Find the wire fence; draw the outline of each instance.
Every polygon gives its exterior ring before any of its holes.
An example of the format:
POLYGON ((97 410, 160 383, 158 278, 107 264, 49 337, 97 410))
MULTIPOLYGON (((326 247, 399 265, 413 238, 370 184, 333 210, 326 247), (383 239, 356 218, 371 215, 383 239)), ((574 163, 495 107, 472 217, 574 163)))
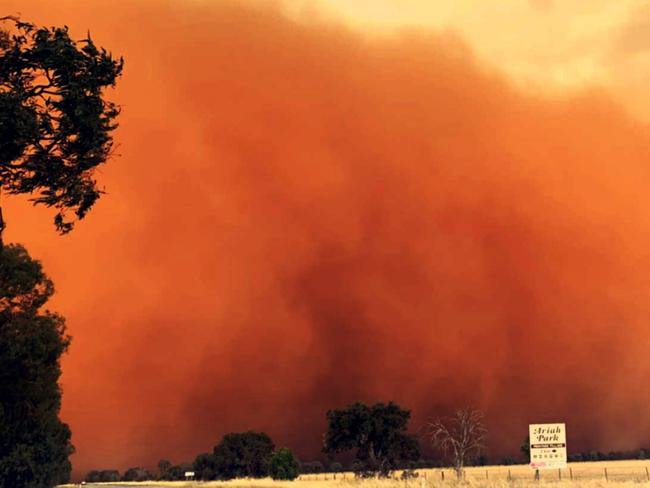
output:
MULTIPOLYGON (((542 481, 617 481, 650 482, 650 464, 635 464, 623 463, 619 465, 615 463, 604 465, 597 463, 584 463, 584 466, 574 464, 566 468, 539 470, 538 475, 535 470, 525 465, 490 467, 481 468, 477 467, 469 467, 464 470, 464 480, 469 481, 493 480, 498 481, 529 481, 538 479, 542 481)), ((448 468, 435 468, 437 469, 415 470, 414 473, 419 479, 432 482, 457 480, 455 470, 448 468)), ((356 479, 354 473, 350 472, 333 473, 304 474, 300 476, 300 480, 311 481, 321 481, 352 480, 356 479)), ((402 471, 396 471, 391 474, 392 479, 402 479, 402 471)))

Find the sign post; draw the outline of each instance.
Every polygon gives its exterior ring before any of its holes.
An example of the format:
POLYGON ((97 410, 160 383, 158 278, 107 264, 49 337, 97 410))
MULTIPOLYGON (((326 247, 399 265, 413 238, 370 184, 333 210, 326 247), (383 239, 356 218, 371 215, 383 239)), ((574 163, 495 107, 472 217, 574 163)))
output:
MULTIPOLYGON (((529 425, 530 456, 530 467, 536 470, 543 469, 560 469, 567 468, 566 428, 564 423, 556 423, 554 424, 533 424, 529 425)), ((537 471, 535 479, 539 479, 539 474, 537 471)))

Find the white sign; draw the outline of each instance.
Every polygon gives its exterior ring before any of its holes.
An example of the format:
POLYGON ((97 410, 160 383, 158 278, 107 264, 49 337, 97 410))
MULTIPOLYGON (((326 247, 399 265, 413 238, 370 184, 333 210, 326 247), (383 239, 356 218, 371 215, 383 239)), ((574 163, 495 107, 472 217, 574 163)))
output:
POLYGON ((195 472, 193 471, 187 471, 184 473, 186 478, 191 478, 195 476, 195 472))
POLYGON ((566 433, 565 423, 556 423, 554 424, 529 424, 530 453, 530 466, 534 469, 551 469, 566 468, 567 464, 566 433))

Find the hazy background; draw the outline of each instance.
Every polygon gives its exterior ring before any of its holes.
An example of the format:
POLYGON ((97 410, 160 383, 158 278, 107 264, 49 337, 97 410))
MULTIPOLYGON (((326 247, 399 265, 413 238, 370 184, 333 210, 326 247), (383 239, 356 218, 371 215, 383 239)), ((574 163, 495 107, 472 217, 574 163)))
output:
POLYGON ((117 156, 97 174, 108 193, 69 237, 56 237, 49 212, 13 199, 3 201, 8 241, 24 242, 55 281, 58 292, 51 306, 66 316, 74 342, 63 364, 64 416, 73 429, 74 470, 151 465, 164 457, 178 463, 211 449, 224 432, 260 428, 307 460, 319 457, 325 410, 356 401, 393 400, 412 410, 414 431, 429 417, 467 404, 486 410, 491 455, 517 454, 529 422, 566 421, 570 450, 633 448, 650 444, 648 325, 650 314, 650 133, 644 121, 648 106, 650 11, 637 1, 504 2, 403 0, 280 2, 138 0, 133 2, 5 0, 2 10, 45 25, 67 24, 79 39, 90 29, 96 42, 127 58, 125 74, 112 98, 123 105, 117 156))

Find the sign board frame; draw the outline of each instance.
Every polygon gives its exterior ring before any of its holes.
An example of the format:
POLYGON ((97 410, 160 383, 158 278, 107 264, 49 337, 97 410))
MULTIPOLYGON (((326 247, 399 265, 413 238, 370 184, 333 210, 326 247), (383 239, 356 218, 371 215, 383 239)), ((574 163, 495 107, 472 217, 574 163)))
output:
POLYGON ((554 423, 550 424, 529 424, 529 431, 530 461, 530 467, 534 469, 561 469, 567 467, 566 426, 564 423, 554 423))

